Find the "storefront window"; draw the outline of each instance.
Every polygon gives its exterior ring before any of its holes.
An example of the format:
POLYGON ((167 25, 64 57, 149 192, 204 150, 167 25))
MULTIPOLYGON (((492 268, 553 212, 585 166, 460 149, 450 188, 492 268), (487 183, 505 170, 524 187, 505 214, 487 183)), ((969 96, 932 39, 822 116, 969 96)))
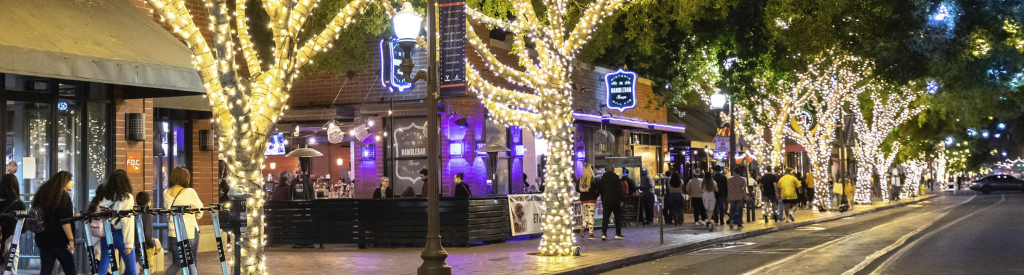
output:
POLYGON ((20 187, 23 201, 30 201, 33 194, 49 175, 48 131, 51 121, 49 104, 17 101, 8 101, 6 107, 7 111, 6 118, 6 160, 8 173, 12 172, 22 183, 20 187))
MULTIPOLYGON (((82 183, 87 176, 81 168, 82 160, 80 146, 82 138, 81 133, 82 121, 81 121, 83 109, 81 105, 73 101, 68 101, 60 100, 57 105, 57 171, 69 171, 74 177, 76 182, 82 183)), ((76 194, 82 194, 79 192, 88 192, 89 186, 82 184, 76 184, 76 194)), ((76 205, 84 203, 76 196, 73 201, 76 205)))
POLYGON ((106 176, 108 172, 108 149, 107 145, 110 138, 107 125, 108 115, 107 111, 108 105, 104 102, 88 102, 88 119, 87 123, 88 135, 86 147, 86 152, 88 172, 86 177, 89 190, 88 200, 95 196, 95 190, 101 182, 105 182, 106 176))
POLYGON ((49 79, 41 77, 28 76, 13 74, 5 74, 4 89, 7 91, 30 92, 38 92, 43 93, 48 92, 49 79))

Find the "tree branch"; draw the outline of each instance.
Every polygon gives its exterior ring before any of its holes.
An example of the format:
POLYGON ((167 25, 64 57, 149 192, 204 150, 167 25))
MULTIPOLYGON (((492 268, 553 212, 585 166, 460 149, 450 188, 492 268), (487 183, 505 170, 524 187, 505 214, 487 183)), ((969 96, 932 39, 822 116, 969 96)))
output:
POLYGON ((320 52, 323 52, 332 47, 332 42, 337 39, 342 29, 354 23, 353 17, 357 14, 361 14, 365 5, 371 0, 354 0, 339 10, 338 14, 327 26, 323 31, 312 38, 303 45, 298 51, 296 69, 312 61, 313 57, 320 52))
POLYGON ((479 98, 485 98, 504 105, 510 105, 527 109, 533 112, 537 112, 537 106, 541 100, 539 96, 523 92, 506 89, 495 86, 483 80, 478 71, 474 69, 471 65, 467 64, 466 67, 467 81, 471 90, 477 93, 479 98))
POLYGON ((237 34, 242 52, 245 60, 250 77, 250 79, 258 77, 262 73, 262 69, 258 54, 249 34, 250 29, 247 21, 245 0, 236 0, 235 15, 237 31, 237 34))

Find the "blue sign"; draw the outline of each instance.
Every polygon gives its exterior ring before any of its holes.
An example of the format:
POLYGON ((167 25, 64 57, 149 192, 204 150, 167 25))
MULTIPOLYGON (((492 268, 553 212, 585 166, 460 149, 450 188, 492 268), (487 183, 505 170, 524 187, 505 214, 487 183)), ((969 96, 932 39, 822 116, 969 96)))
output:
POLYGON ((286 143, 282 133, 275 133, 270 136, 267 144, 267 148, 264 155, 267 156, 286 155, 286 143))
MULTIPOLYGON (((400 69, 401 62, 404 57, 404 52, 398 44, 392 39, 383 39, 380 43, 381 81, 382 87, 388 88, 389 92, 403 92, 412 87, 412 84, 406 81, 404 73, 400 69)), ((411 56, 414 50, 410 52, 411 56)))
POLYGON ((636 73, 619 69, 620 70, 605 75, 606 95, 607 100, 606 105, 608 108, 617 110, 621 112, 627 109, 633 109, 636 105, 636 83, 637 77, 636 73))

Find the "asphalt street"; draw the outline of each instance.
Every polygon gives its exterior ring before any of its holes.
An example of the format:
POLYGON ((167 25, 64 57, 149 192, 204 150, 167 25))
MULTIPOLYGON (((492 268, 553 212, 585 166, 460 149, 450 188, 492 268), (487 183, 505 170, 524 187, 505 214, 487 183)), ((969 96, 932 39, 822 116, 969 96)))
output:
POLYGON ((958 194, 946 193, 922 203, 886 210, 715 245, 615 270, 604 274, 841 274, 845 275, 868 274, 1024 274, 1024 250, 1024 193, 1018 192, 983 194, 966 191, 958 194))

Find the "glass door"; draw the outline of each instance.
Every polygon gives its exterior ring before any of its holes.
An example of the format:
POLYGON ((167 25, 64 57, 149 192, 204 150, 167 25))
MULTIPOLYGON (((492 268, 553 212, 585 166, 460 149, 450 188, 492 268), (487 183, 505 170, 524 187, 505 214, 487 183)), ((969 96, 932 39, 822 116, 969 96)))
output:
POLYGON ((49 164, 49 134, 48 130, 52 121, 49 104, 43 103, 16 101, 7 101, 6 127, 7 131, 6 146, 6 154, 7 172, 15 175, 21 183, 20 188, 24 202, 30 202, 34 193, 50 175, 49 164))
MULTIPOLYGON (((152 192, 153 203, 153 207, 163 208, 167 202, 164 200, 163 193, 168 187, 168 181, 171 171, 176 167, 185 167, 191 172, 187 154, 189 153, 186 146, 186 129, 187 123, 183 121, 155 121, 154 134, 154 143, 153 153, 155 173, 152 192)), ((157 237, 161 239, 165 239, 167 234, 166 225, 169 219, 159 215, 154 223, 157 230, 157 237)))

